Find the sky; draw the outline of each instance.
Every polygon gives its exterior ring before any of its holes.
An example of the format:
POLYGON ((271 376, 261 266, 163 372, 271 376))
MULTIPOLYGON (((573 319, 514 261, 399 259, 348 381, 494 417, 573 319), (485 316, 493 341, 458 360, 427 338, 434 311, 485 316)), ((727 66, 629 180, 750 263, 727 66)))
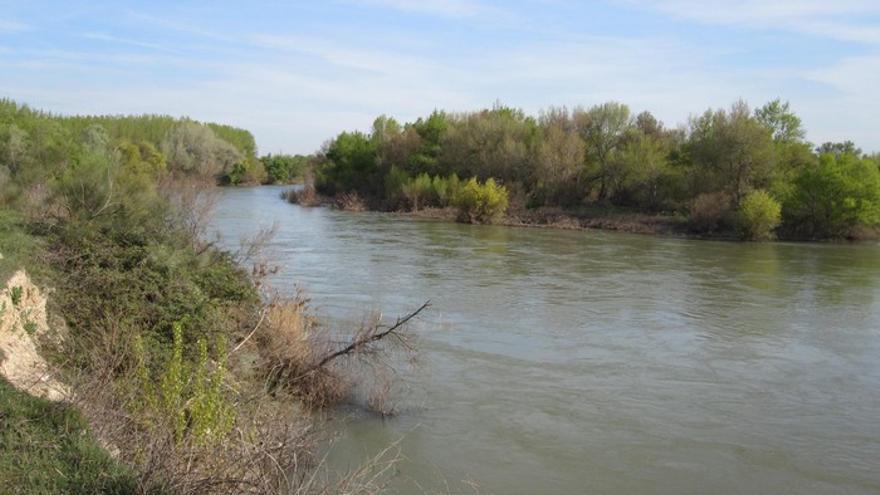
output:
POLYGON ((159 113, 230 124, 252 130, 261 153, 311 153, 342 130, 368 130, 375 117, 385 114, 407 122, 434 110, 465 111, 490 107, 498 101, 534 114, 549 106, 589 106, 612 100, 628 104, 635 112, 649 110, 670 126, 686 123, 688 117, 744 99, 755 107, 775 98, 787 100, 804 121, 808 139, 816 143, 851 139, 866 151, 880 151, 880 0, 430 0, 218 1, 0 1, 0 96, 62 114, 159 113))

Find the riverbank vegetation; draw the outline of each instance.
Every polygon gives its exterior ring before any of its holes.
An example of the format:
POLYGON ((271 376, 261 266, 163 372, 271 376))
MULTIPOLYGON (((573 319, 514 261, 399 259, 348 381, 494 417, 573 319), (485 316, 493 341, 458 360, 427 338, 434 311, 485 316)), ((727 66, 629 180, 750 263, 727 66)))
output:
POLYGON ((551 108, 534 117, 504 105, 470 113, 435 112, 406 125, 386 116, 377 118, 370 133, 343 132, 327 143, 318 155, 315 176, 316 193, 325 195, 356 194, 373 210, 415 210, 455 207, 458 220, 471 222, 542 223, 548 218, 564 218, 563 225, 626 227, 626 221, 644 222, 646 232, 661 224, 670 232, 766 239, 776 236, 800 239, 855 238, 875 236, 880 222, 880 158, 863 154, 853 143, 826 143, 817 147, 805 141, 805 130, 787 103, 776 100, 752 111, 743 101, 725 109, 711 109, 672 129, 646 111, 635 115, 626 105, 611 102, 588 108, 551 108))
MULTIPOLYGON (((265 166, 256 156, 251 134, 236 128, 167 117, 66 117, 53 115, 3 100, 0 112, 0 276, 26 269, 40 287, 51 287, 49 329, 38 344, 55 377, 69 386, 71 392, 60 402, 20 398, 23 384, 0 381, 0 423, 4 428, 0 446, 0 486, 11 493, 159 493, 182 494, 237 493, 373 493, 380 485, 381 473, 388 473, 387 458, 345 477, 323 472, 313 453, 319 438, 309 411, 346 400, 355 383, 369 383, 368 369, 382 369, 389 342, 404 342, 407 318, 394 323, 372 318, 353 331, 327 329, 313 316, 304 295, 283 296, 266 291, 265 278, 275 269, 257 256, 264 234, 235 254, 217 250, 204 236, 215 184, 238 177, 258 179, 265 166), (363 359, 371 365, 350 374, 363 359)), ((266 159, 275 181, 301 173, 302 160, 266 159)), ((9 336, 16 339, 38 338, 32 331, 9 336)))

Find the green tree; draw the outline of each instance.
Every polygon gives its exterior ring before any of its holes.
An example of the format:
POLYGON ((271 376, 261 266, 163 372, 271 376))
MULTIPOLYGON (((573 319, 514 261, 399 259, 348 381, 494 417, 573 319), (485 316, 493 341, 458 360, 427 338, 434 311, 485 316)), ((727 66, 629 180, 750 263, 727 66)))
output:
POLYGON ((852 236, 858 227, 875 227, 880 225, 880 171, 874 162, 849 153, 841 154, 827 153, 822 155, 815 166, 805 168, 795 180, 793 193, 784 206, 783 214, 786 229, 813 238, 852 236))
POLYGON ((0 155, 11 172, 14 173, 20 168, 22 161, 26 156, 28 148, 28 135, 26 131, 20 128, 15 124, 9 124, 0 130, 0 155))
POLYGON ((852 141, 847 140, 843 142, 826 142, 816 148, 816 153, 821 155, 824 154, 832 154, 839 157, 845 155, 862 156, 862 150, 856 147, 852 141))
POLYGON ((162 150, 167 158, 169 170, 211 178, 218 179, 228 174, 236 164, 244 163, 246 157, 234 146, 228 142, 218 138, 210 127, 190 121, 186 121, 174 126, 162 143, 162 150))
POLYGON ((805 134, 801 120, 798 116, 791 111, 789 102, 782 103, 780 99, 776 99, 755 110, 755 117, 757 121, 771 130, 773 139, 778 142, 799 142, 803 141, 805 134))
POLYGON ((381 190, 383 178, 379 172, 376 153, 376 144, 370 137, 360 132, 344 132, 329 144, 324 154, 327 161, 324 167, 320 168, 316 182, 316 187, 323 193, 330 195, 348 192, 357 192, 363 196, 372 197, 378 195, 381 190))
POLYGON ((621 187, 637 206, 651 210, 658 210, 664 201, 663 188, 664 182, 671 173, 670 165, 667 159, 667 150, 665 144, 659 139, 650 134, 636 132, 626 144, 620 153, 619 160, 626 172, 622 176, 623 180, 621 187))
POLYGON ((722 190, 731 194, 735 208, 747 192, 754 187, 761 187, 770 181, 775 164, 776 156, 771 130, 751 116, 748 106, 743 102, 738 102, 732 106, 730 110, 707 111, 704 115, 691 121, 691 133, 688 145, 690 155, 698 173, 694 176, 696 193, 722 190))
POLYGON ((575 204, 583 198, 583 193, 580 189, 580 177, 585 158, 585 144, 574 128, 566 110, 564 115, 559 113, 542 118, 541 126, 543 132, 535 153, 533 182, 534 194, 542 204, 555 205, 564 205, 575 204))
POLYGON ((576 112, 575 119, 578 123, 581 134, 586 144, 587 150, 587 164, 591 179, 599 183, 597 200, 604 200, 612 194, 612 184, 620 182, 620 170, 618 158, 618 154, 625 142, 628 132, 633 126, 633 120, 628 106, 615 102, 610 102, 595 106, 585 112, 576 112))

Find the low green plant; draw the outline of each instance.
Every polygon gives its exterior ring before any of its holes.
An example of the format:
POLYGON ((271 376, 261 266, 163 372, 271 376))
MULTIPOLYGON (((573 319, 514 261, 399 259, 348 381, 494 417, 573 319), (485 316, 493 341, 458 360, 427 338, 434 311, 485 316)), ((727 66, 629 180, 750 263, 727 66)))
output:
POLYGON ((505 214, 509 203, 508 190, 503 186, 499 185, 491 178, 482 184, 475 178, 471 178, 463 185, 454 198, 453 203, 459 210, 459 221, 470 223, 497 223, 505 214))
POLYGON ((13 305, 18 306, 20 305, 23 293, 23 288, 20 286, 15 286, 10 289, 10 297, 13 305))
POLYGON ((775 229, 781 224, 781 205, 770 194, 762 190, 757 190, 746 195, 740 203, 736 218, 737 227, 742 237, 747 240, 769 240, 773 238, 775 229))
POLYGON ((137 476, 134 472, 113 460, 94 438, 85 420, 72 406, 37 398, 15 389, 5 379, 0 378, 0 459, 0 492, 28 494, 104 494, 123 495, 139 493, 157 493, 153 490, 139 489, 137 476))
POLYGON ((427 173, 423 173, 411 179, 403 185, 402 192, 408 201, 413 210, 417 211, 422 207, 433 202, 434 191, 431 178, 427 173))
POLYGON ((37 325, 35 322, 31 321, 25 321, 23 325, 23 328, 25 332, 29 335, 34 335, 37 330, 37 325))
POLYGON ((178 443, 190 436, 198 442, 207 443, 221 438, 231 430, 235 419, 233 406, 223 393, 226 374, 227 356, 224 343, 219 338, 215 347, 214 360, 209 357, 207 341, 203 338, 199 338, 196 345, 198 354, 193 362, 185 358, 184 334, 183 324, 178 322, 173 325, 173 340, 170 352, 164 363, 164 368, 158 376, 158 388, 155 387, 148 356, 141 338, 136 338, 133 347, 135 362, 135 387, 141 392, 137 395, 139 402, 133 404, 133 409, 146 417, 154 415, 161 420, 169 421, 175 439, 178 443))
POLYGON ((459 178, 456 174, 452 174, 445 178, 438 175, 434 177, 432 185, 433 187, 435 196, 440 207, 447 207, 452 204, 455 196, 461 190, 461 182, 459 178))

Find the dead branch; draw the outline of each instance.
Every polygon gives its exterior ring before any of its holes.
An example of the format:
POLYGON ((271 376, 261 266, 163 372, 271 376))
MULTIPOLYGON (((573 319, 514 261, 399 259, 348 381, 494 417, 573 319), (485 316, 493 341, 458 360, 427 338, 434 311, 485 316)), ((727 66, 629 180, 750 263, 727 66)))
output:
POLYGON ((392 335, 430 306, 430 301, 427 301, 416 310, 403 317, 399 317, 394 324, 390 326, 386 329, 377 333, 367 332, 362 336, 357 338, 346 346, 325 356, 298 376, 293 381, 303 378, 313 372, 324 367, 331 362, 340 357, 356 352, 373 343, 392 335))

